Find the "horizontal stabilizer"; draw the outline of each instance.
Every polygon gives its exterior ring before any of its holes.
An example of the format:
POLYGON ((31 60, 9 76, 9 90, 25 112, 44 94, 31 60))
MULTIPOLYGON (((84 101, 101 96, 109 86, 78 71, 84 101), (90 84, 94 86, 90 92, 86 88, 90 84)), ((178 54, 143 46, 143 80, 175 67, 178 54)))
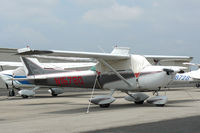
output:
POLYGON ((182 63, 185 65, 194 66, 196 66, 200 68, 200 64, 193 63, 189 63, 185 62, 186 63, 182 63))
POLYGON ((19 67, 24 65, 20 62, 13 62, 1 61, 0 64, 0 66, 10 66, 19 67))

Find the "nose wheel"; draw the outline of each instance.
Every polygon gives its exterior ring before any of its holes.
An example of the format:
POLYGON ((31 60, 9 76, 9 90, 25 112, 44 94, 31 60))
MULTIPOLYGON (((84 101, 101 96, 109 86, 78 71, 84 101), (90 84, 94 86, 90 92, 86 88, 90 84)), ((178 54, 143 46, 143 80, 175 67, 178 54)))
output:
POLYGON ((10 89, 8 92, 8 96, 15 96, 15 92, 14 89, 10 89))
POLYGON ((15 92, 14 89, 10 89, 8 85, 6 84, 5 84, 8 91, 8 96, 13 97, 11 96, 15 96, 15 92))

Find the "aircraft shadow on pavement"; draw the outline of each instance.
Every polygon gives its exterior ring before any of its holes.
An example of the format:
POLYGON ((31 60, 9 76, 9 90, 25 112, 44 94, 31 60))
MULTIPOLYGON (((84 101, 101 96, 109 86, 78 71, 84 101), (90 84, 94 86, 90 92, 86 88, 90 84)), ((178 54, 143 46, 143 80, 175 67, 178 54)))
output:
MULTIPOLYGON (((55 97, 48 95, 38 95, 31 97, 27 98, 23 98, 20 96, 9 97, 1 98, 0 101, 9 100, 23 100, 38 99, 53 98, 58 98, 56 99, 61 98, 88 98, 88 99, 90 98, 90 94, 66 94, 64 95, 60 95, 55 97)), ((114 98, 123 98, 123 96, 117 96, 114 98)), ((97 95, 105 95, 105 93, 100 93, 97 95)))
POLYGON ((45 96, 37 95, 33 98, 57 98, 70 97, 77 98, 75 97, 79 98, 84 97, 89 95, 87 94, 63 94, 65 95, 61 95, 54 97, 49 95, 48 97, 47 95, 45 96))
POLYGON ((196 92, 194 93, 199 92, 200 92, 200 88, 199 90, 195 90, 192 92, 196 92))
POLYGON ((0 119, 0 121, 5 121, 5 119, 0 119))
POLYGON ((130 133, 146 133, 150 132, 155 133, 199 133, 200 129, 199 122, 200 124, 200 116, 193 116, 191 117, 181 118, 168 120, 160 121, 156 122, 148 123, 133 125, 123 126, 110 128, 104 129, 90 131, 84 132, 81 133, 123 133, 121 132, 130 133))
POLYGON ((199 102, 200 100, 200 99, 185 99, 183 100, 170 100, 166 103, 169 104, 181 103, 194 102, 199 102))
MULTIPOLYGON (((133 103, 121 104, 117 104, 113 103, 109 108, 101 108, 97 105, 93 105, 93 103, 90 108, 90 112, 98 112, 103 111, 118 110, 126 109, 131 108, 147 108, 151 107, 160 108, 175 107, 187 107, 189 106, 173 105, 167 105, 164 107, 158 107, 154 105, 146 103, 142 104, 143 105, 138 105, 133 103)), ((59 111, 47 112, 45 113, 52 114, 71 114, 82 113, 86 113, 88 104, 82 104, 80 105, 85 105, 85 107, 78 108, 72 109, 61 110, 59 111)), ((68 103, 70 104, 68 105, 78 105, 76 104, 68 103)))
POLYGON ((24 104, 20 105, 23 106, 35 106, 48 105, 60 105, 58 104, 63 105, 65 104, 68 105, 71 103, 69 102, 58 102, 52 103, 48 103, 42 102, 44 103, 38 103, 24 104))

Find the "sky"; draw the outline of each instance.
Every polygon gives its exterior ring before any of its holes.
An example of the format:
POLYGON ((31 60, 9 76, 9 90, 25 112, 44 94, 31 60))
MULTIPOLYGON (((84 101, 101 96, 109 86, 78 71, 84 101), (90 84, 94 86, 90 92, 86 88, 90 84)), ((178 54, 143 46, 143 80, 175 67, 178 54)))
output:
POLYGON ((111 52, 114 46, 129 47, 131 48, 131 52, 136 54, 171 55, 176 55, 191 56, 195 57, 195 62, 200 64, 200 0, 0 0, 0 47, 9 48, 22 48, 28 46, 34 49, 45 49, 68 50, 77 51, 100 52, 111 52))

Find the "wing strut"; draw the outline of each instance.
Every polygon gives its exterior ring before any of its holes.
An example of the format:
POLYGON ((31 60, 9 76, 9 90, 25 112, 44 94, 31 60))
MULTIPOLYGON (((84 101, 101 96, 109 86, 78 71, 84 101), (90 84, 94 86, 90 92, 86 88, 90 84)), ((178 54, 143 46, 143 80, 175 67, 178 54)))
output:
POLYGON ((110 69, 123 81, 130 87, 132 87, 132 85, 122 76, 110 65, 104 60, 102 59, 98 60, 110 69))

